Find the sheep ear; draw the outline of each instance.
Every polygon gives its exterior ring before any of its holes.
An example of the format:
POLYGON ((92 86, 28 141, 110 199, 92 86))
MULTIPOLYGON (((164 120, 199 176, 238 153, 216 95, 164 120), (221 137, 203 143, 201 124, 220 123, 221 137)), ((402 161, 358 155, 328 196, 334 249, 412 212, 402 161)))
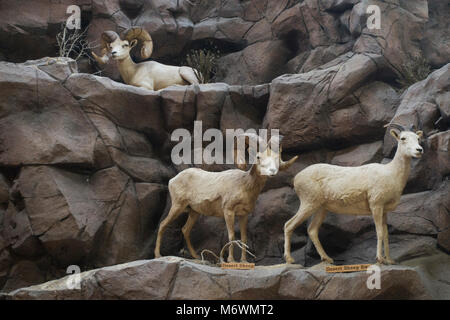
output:
POLYGON ((393 128, 392 130, 391 128, 390 133, 397 141, 399 140, 399 136, 397 132, 397 130, 396 132, 393 128))
POLYGON ((423 136, 423 131, 420 130, 416 132, 416 136, 417 134, 419 138, 422 138, 423 136))
POLYGON ((136 39, 134 39, 130 41, 130 48, 132 48, 136 46, 138 42, 136 39))

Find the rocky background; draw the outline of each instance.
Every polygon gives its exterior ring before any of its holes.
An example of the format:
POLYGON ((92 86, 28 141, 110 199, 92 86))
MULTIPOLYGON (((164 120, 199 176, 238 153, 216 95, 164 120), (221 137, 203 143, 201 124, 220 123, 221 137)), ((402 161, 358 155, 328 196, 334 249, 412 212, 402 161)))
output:
MULTIPOLYGON (((68 265, 79 265, 82 271, 152 257, 158 224, 170 208, 167 181, 188 166, 174 166, 170 160, 170 133, 177 128, 192 129, 194 120, 203 121, 203 130, 210 128, 277 128, 285 137, 283 142, 284 160, 297 154, 301 157, 290 169, 269 180, 249 220, 249 245, 258 265, 283 263, 283 224, 298 210, 299 202, 290 184, 296 173, 309 165, 320 162, 351 166, 374 162, 389 162, 395 152, 394 141, 383 126, 391 120, 408 126, 413 124, 425 131, 423 159, 413 161, 411 174, 399 206, 388 218, 391 254, 398 262, 450 253, 450 184, 448 177, 450 170, 450 75, 449 6, 446 1, 409 0, 369 1, 381 8, 381 30, 369 30, 366 26, 368 1, 350 0, 148 0, 48 0, 28 1, 0 1, 0 84, 0 289, 5 292, 65 276, 68 265), (113 63, 101 71, 86 58, 80 60, 48 58, 57 56, 56 35, 67 18, 66 7, 72 4, 80 5, 88 41, 96 41, 105 29, 120 31, 132 25, 144 26, 156 41, 153 59, 167 63, 179 63, 191 49, 212 46, 219 49, 218 70, 213 84, 169 88, 155 92, 122 84, 113 63), (432 68, 428 78, 403 88, 397 81, 405 76, 407 64, 421 54, 432 68)), ((375 262, 376 230, 370 217, 341 216, 329 214, 321 229, 320 238, 326 251, 338 264, 375 262)), ((191 233, 196 250, 208 249, 217 253, 227 241, 224 220, 212 217, 201 217, 191 233)), ((320 260, 302 225, 295 233, 292 244, 294 259, 305 266, 315 265, 320 260)), ((182 217, 166 232, 161 254, 189 257, 180 230, 186 218, 182 217)), ((223 170, 234 166, 215 166, 203 167, 209 170, 223 170)), ((449 278, 437 279, 448 286, 449 278)))

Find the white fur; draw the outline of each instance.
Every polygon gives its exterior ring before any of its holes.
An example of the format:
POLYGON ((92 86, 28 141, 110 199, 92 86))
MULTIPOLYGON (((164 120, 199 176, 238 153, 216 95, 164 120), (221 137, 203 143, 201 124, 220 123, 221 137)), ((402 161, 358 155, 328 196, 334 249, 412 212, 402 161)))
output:
MULTIPOLYGON (((155 250, 155 257, 160 257, 160 247, 163 234, 167 226, 182 213, 187 211, 189 215, 188 220, 182 230, 190 253, 194 257, 198 259, 198 255, 193 248, 190 241, 190 232, 199 215, 225 217, 229 240, 234 240, 234 224, 235 216, 239 217, 241 239, 245 244, 247 240, 247 224, 248 214, 253 211, 258 196, 264 186, 268 176, 276 175, 279 170, 287 169, 296 160, 297 156, 286 162, 282 161, 278 153, 268 148, 262 152, 258 153, 256 163, 247 171, 232 169, 221 172, 208 172, 198 168, 190 168, 183 171, 169 181, 168 186, 172 204, 169 214, 160 224, 155 250)), ((233 245, 229 246, 228 262, 234 261, 233 254, 233 245)), ((242 250, 241 261, 246 261, 246 251, 242 250)))
POLYGON ((387 212, 395 209, 398 204, 409 175, 411 157, 421 157, 423 150, 418 141, 423 132, 402 131, 399 135, 396 131, 390 130, 391 134, 398 142, 398 147, 394 159, 388 164, 373 163, 357 167, 344 167, 326 164, 313 164, 297 174, 294 179, 294 188, 301 201, 300 208, 294 217, 287 221, 284 227, 285 239, 285 258, 288 263, 294 262, 290 252, 290 246, 291 236, 294 229, 311 216, 313 217, 308 230, 309 235, 323 261, 333 263, 332 259, 326 254, 318 238, 318 231, 328 211, 339 214, 372 215, 375 223, 377 236, 377 262, 382 263, 394 263, 389 256, 387 222, 387 212), (381 247, 384 241, 385 256, 383 258, 381 247))
MULTIPOLYGON (((184 66, 180 67, 161 64, 155 61, 148 61, 139 63, 135 63, 130 56, 130 50, 137 44, 136 40, 131 41, 131 45, 128 40, 121 40, 119 36, 114 42, 109 43, 106 51, 112 58, 118 62, 119 71, 124 82, 130 85, 146 88, 150 90, 159 90, 172 85, 181 85, 198 84, 199 82, 196 71, 192 68, 184 66)), ((99 63, 103 64, 107 62, 108 58, 106 54, 101 57, 92 52, 93 56, 99 63)))

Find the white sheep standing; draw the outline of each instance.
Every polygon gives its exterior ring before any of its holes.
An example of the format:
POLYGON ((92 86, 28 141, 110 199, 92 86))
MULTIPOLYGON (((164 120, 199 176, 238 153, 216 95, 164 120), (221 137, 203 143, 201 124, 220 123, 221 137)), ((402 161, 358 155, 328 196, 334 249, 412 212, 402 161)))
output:
POLYGON ((357 167, 345 167, 327 164, 316 164, 308 167, 297 174, 294 179, 294 188, 301 201, 299 209, 295 216, 286 222, 284 226, 285 241, 284 254, 287 263, 295 262, 291 255, 291 237, 293 230, 311 216, 313 217, 308 228, 308 234, 320 256, 323 261, 333 264, 333 260, 326 254, 318 238, 318 231, 328 211, 340 214, 365 215, 372 215, 375 223, 377 238, 377 262, 383 264, 391 264, 396 263, 390 258, 389 251, 387 221, 387 213, 395 209, 398 204, 410 172, 410 161, 412 157, 420 158, 423 153, 423 148, 419 145, 419 140, 422 136, 422 131, 413 132, 406 130, 401 126, 394 124, 389 124, 400 131, 391 128, 390 133, 397 141, 397 150, 394 159, 386 164, 373 163, 357 167), (382 254, 382 246, 384 242, 384 258, 382 254))
MULTIPOLYGON (((245 133, 246 138, 258 141, 261 150, 256 154, 255 162, 248 171, 240 170, 246 167, 245 163, 238 164, 239 169, 232 169, 219 172, 210 172, 197 168, 191 168, 184 170, 169 181, 168 187, 171 198, 172 205, 167 217, 160 224, 154 253, 156 258, 160 256, 160 247, 163 234, 168 225, 183 212, 188 212, 189 216, 182 230, 185 239, 190 253, 194 258, 200 259, 192 246, 190 239, 190 233, 193 226, 200 214, 208 216, 224 217, 230 241, 235 240, 234 228, 235 216, 238 216, 242 243, 247 244, 247 228, 248 214, 253 211, 258 196, 265 184, 268 176, 275 176, 279 170, 284 170, 291 166, 298 157, 296 156, 287 162, 281 161, 281 146, 277 152, 271 149, 262 138, 255 134, 245 133)), ((229 248, 228 262, 234 262, 232 243, 229 248)), ((244 247, 241 254, 241 261, 246 262, 246 251, 244 247)), ((272 136, 270 143, 277 143, 272 136)), ((277 135, 278 143, 282 140, 277 135)))
POLYGON ((118 66, 121 77, 126 84, 146 88, 150 90, 159 90, 172 85, 181 85, 198 84, 200 75, 195 69, 185 66, 180 67, 162 64, 155 61, 148 61, 135 63, 130 56, 130 52, 133 47, 140 43, 141 48, 140 53, 142 59, 146 59, 150 57, 153 51, 153 40, 146 30, 139 27, 133 27, 124 31, 120 37, 115 31, 106 31, 102 33, 101 40, 102 48, 101 52, 102 56, 100 57, 93 52, 91 52, 96 61, 100 64, 106 64, 109 60, 109 56, 118 61, 118 66))

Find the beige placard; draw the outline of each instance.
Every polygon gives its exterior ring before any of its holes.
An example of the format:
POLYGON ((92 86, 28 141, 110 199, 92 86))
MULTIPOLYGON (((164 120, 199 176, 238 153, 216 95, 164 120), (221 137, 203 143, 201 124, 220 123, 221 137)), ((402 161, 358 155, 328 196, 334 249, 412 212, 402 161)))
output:
POLYGON ((243 270, 247 270, 256 268, 254 263, 242 263, 238 262, 236 263, 221 263, 221 268, 224 269, 228 269, 243 270))
POLYGON ((353 272, 366 271, 370 265, 371 264, 358 264, 354 265, 350 265, 334 266, 327 266, 326 268, 326 272, 331 273, 353 272))

